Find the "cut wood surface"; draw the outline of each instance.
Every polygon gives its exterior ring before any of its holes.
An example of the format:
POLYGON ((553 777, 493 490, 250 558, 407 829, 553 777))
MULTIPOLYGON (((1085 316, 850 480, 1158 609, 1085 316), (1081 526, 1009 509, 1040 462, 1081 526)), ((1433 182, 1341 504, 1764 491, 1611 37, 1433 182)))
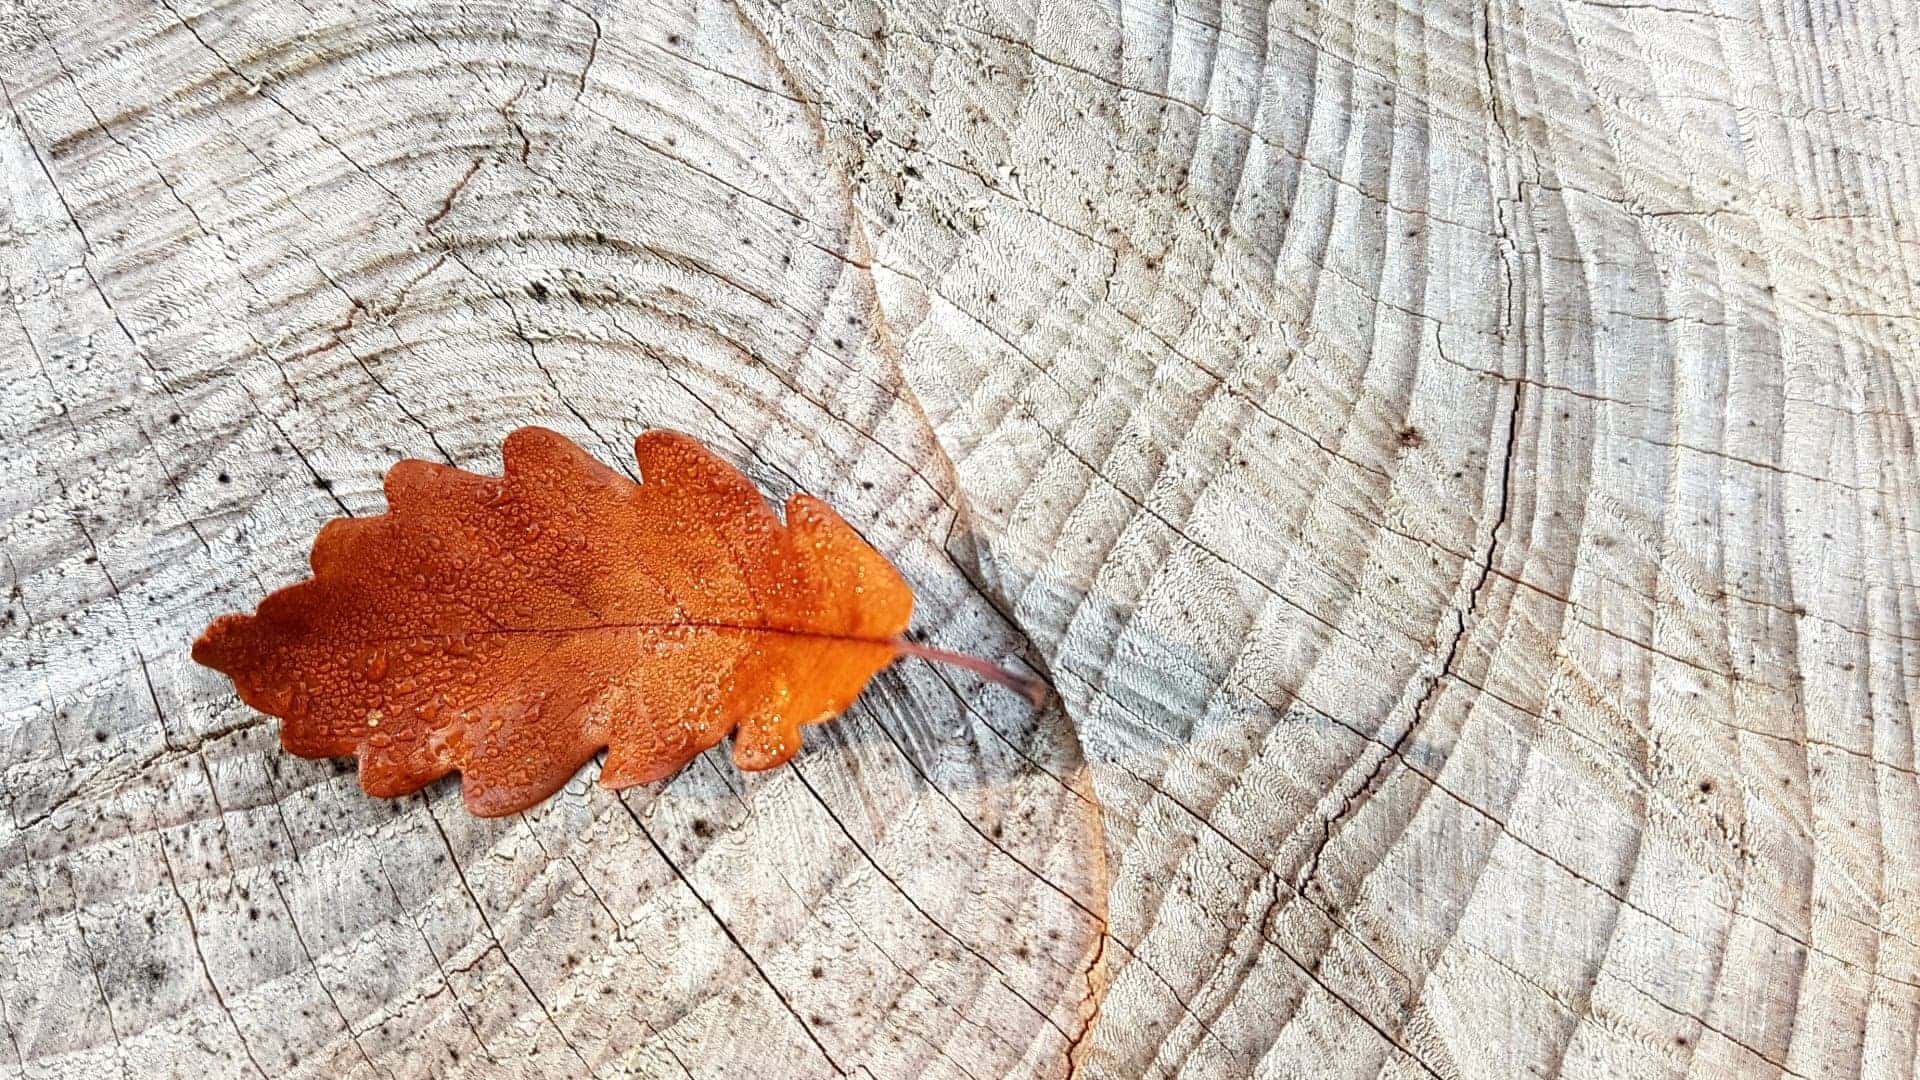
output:
POLYGON ((1913 1078, 1920 1049, 1920 597, 1915 587, 1920 12, 1903 0, 1490 0, 1245 4, 627 0, 424 3, 23 0, 0 19, 0 513, 6 596, 0 643, 0 1074, 28 1077, 1690 1077, 1913 1078), (399 801, 363 796, 349 761, 302 761, 187 648, 206 621, 299 577, 323 520, 382 511, 382 473, 402 456, 497 473, 501 435, 528 422, 559 429, 631 476, 633 435, 668 426, 704 439, 776 498, 807 490, 835 505, 916 587, 918 633, 1052 680, 1060 701, 1044 711, 959 672, 897 664, 782 770, 742 775, 717 748, 670 781, 611 794, 591 765, 552 801, 503 820, 467 816, 454 778, 399 801))

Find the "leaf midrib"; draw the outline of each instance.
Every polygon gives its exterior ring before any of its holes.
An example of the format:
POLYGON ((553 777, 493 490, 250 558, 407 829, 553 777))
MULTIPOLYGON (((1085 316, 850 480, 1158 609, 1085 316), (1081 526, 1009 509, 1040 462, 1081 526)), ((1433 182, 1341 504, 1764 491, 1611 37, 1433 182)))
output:
POLYGON ((874 637, 763 625, 752 625, 713 621, 670 620, 611 622, 555 627, 527 627, 505 626, 436 633, 416 633, 351 639, 357 644, 367 645, 414 641, 448 640, 458 638, 566 635, 621 631, 676 630, 724 632, 805 638, 848 644, 898 645, 899 637, 874 637))

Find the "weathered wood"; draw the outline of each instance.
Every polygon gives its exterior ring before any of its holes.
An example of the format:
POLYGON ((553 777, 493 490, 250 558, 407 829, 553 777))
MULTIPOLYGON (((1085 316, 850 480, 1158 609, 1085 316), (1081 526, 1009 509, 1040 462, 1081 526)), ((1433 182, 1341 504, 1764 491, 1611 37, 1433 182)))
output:
POLYGON ((0 1061, 18 1075, 1532 1076, 1914 1076, 1920 1030, 1920 805, 1909 696, 1920 668, 1914 547, 1916 12, 1909 4, 1704 0, 1694 7, 1573 0, 1178 6, 568 0, 534 5, 39 3, 0 31, 5 543, 0 851, 0 1061), (466 818, 450 781, 408 801, 369 801, 345 772, 278 753, 273 728, 185 655, 204 620, 297 576, 321 519, 379 510, 383 468, 406 454, 492 471, 502 432, 546 422, 629 469, 632 433, 672 425, 712 441, 772 492, 818 491, 903 566, 932 639, 1043 668, 1065 699, 1050 713, 926 666, 900 666, 782 772, 743 778, 719 756, 624 799, 577 782, 539 810, 498 823, 466 818))

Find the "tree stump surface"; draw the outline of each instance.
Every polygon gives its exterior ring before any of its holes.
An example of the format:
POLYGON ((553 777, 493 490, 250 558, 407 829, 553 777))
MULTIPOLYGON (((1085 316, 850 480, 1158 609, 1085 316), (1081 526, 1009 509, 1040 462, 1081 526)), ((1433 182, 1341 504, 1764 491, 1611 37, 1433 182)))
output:
POLYGON ((0 472, 6 599, 0 630, 0 1074, 27 1077, 1680 1077, 1913 1078, 1920 1049, 1920 645, 1916 501, 1920 10, 1905 2, 1492 0, 1333 4, 532 0, 531 4, 23 0, 0 23, 0 472), (610 793, 591 764, 558 797, 513 818, 469 818, 453 778, 399 801, 364 797, 348 761, 303 761, 186 650, 204 623, 298 577, 323 520, 382 511, 381 475, 402 456, 497 473, 501 436, 528 422, 557 428, 628 474, 640 430, 685 429, 740 465, 772 496, 819 493, 903 569, 927 640, 1045 674, 1060 700, 1043 711, 960 673, 901 663, 780 771, 743 775, 716 749, 667 782, 610 793))

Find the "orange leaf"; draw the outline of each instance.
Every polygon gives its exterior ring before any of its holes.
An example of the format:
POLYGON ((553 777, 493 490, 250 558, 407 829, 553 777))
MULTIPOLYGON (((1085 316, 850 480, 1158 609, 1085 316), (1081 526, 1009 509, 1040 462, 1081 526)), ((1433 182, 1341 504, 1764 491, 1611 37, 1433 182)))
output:
POLYGON ((363 790, 376 796, 402 796, 458 769, 467 808, 481 817, 514 813, 547 798, 602 746, 609 749, 600 782, 613 789, 664 778, 735 730, 734 759, 742 769, 771 769, 798 751, 800 725, 828 720, 847 709, 873 675, 904 653, 956 663, 1033 694, 1038 685, 978 661, 905 642, 913 594, 896 570, 821 500, 802 494, 787 500, 784 525, 745 476, 684 434, 652 430, 636 441, 643 484, 634 484, 555 432, 529 426, 507 436, 502 479, 408 459, 385 476, 388 514, 329 521, 314 541, 311 578, 268 595, 254 615, 223 615, 193 644, 193 659, 230 676, 245 703, 283 719, 282 746, 305 758, 357 754, 363 790))

